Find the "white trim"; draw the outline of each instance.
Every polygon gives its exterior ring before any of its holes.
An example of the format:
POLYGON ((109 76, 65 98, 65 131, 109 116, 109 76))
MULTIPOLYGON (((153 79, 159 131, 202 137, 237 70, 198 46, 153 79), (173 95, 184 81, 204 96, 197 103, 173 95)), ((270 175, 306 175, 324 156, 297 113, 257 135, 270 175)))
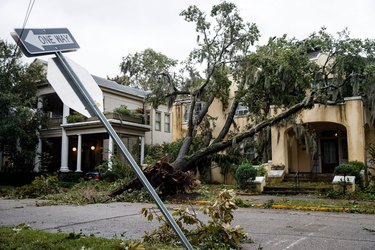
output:
POLYGON ((69 145, 69 141, 68 137, 64 128, 62 128, 61 143, 61 162, 60 171, 63 172, 69 172, 68 163, 68 155, 69 145))
POLYGON ((113 139, 109 134, 108 147, 108 169, 111 170, 112 170, 113 164, 112 159, 114 151, 114 144, 113 139))
MULTIPOLYGON (((137 127, 139 128, 150 129, 150 126, 148 125, 136 123, 124 121, 122 121, 115 119, 108 119, 108 120, 110 123, 126 125, 127 126, 137 127)), ((61 124, 61 127, 66 128, 74 127, 78 127, 88 125, 93 125, 100 124, 102 123, 98 120, 94 121, 89 121, 73 123, 61 124)))
POLYGON ((362 100, 362 97, 360 96, 355 96, 351 97, 345 97, 344 100, 345 101, 360 100, 362 100))
POLYGON ((82 135, 80 134, 78 134, 77 149, 77 157, 76 172, 82 172, 81 168, 82 156, 82 135))
POLYGON ((140 137, 141 141, 141 145, 139 146, 141 146, 140 153, 140 164, 144 164, 144 151, 145 141, 145 137, 141 136, 143 137, 140 137))

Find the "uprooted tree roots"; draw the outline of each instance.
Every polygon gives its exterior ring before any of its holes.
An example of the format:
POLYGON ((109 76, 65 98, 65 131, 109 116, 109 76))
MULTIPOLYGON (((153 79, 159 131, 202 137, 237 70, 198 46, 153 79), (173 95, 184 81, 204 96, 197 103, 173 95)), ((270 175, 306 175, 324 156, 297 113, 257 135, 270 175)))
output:
MULTIPOLYGON (((197 185, 198 185, 199 181, 193 178, 192 173, 188 172, 183 172, 175 169, 168 163, 164 160, 160 160, 151 166, 146 168, 143 172, 145 176, 153 187, 158 190, 161 196, 165 196, 172 195, 179 193, 184 193, 188 189, 190 189, 197 185)), ((143 186, 142 182, 136 177, 127 183, 112 191, 109 195, 110 197, 114 197, 121 194, 126 191, 131 190, 140 190, 143 186)))

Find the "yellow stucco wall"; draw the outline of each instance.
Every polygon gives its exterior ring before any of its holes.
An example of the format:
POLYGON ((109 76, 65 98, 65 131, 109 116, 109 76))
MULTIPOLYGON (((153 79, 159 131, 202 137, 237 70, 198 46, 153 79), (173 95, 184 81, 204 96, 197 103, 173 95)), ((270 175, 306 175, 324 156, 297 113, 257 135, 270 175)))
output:
POLYGON ((349 101, 346 101, 346 119, 347 117, 346 124, 347 132, 349 161, 353 161, 356 160, 362 162, 366 162, 365 147, 366 147, 365 142, 365 129, 364 118, 363 105, 362 100, 353 100, 349 101))
POLYGON ((287 145, 285 133, 286 133, 286 127, 277 126, 273 126, 271 129, 271 134, 272 154, 272 164, 275 165, 287 165, 287 145))
POLYGON ((175 141, 182 138, 185 133, 182 129, 182 125, 183 109, 183 105, 181 104, 177 104, 172 106, 172 118, 173 116, 172 123, 172 140, 175 141))
MULTIPOLYGON (((357 161, 366 162, 366 142, 365 138, 367 138, 367 142, 375 142, 375 136, 371 135, 372 129, 368 128, 368 136, 365 136, 365 114, 361 97, 353 97, 351 98, 346 98, 344 103, 336 105, 324 105, 316 104, 313 109, 302 111, 297 117, 296 122, 302 124, 312 124, 322 131, 331 127, 342 125, 346 130, 346 134, 348 150, 348 161, 357 161)), ((296 172, 296 171, 307 172, 311 171, 311 159, 304 145, 300 145, 295 139, 289 137, 287 132, 292 126, 291 124, 286 126, 275 126, 271 128, 272 138, 272 163, 275 165, 285 165, 287 171, 296 172)))

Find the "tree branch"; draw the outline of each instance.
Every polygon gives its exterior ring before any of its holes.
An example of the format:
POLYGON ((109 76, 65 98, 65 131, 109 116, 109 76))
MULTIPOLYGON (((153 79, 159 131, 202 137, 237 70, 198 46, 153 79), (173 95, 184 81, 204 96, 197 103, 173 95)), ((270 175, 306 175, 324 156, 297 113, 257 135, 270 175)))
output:
MULTIPOLYGON (((239 97, 236 95, 233 101, 230 112, 228 114, 227 118, 223 127, 216 139, 212 142, 215 143, 217 143, 223 140, 229 131, 230 128, 234 120, 234 118, 237 108, 239 104, 239 97)), ((240 93, 243 89, 244 84, 246 80, 243 80, 238 87, 238 92, 236 93, 240 93)))
POLYGON ((192 137, 193 135, 194 127, 193 120, 194 112, 196 101, 196 96, 194 95, 193 94, 189 109, 188 126, 187 137, 192 137))
POLYGON ((213 94, 209 97, 209 99, 201 110, 199 114, 195 117, 193 122, 194 126, 198 126, 200 124, 207 113, 210 106, 215 98, 213 94))
POLYGON ((281 121, 298 112, 304 109, 312 108, 314 99, 315 92, 313 91, 301 102, 288 109, 284 111, 272 118, 264 121, 256 125, 249 130, 238 135, 229 140, 211 144, 210 146, 199 151, 187 159, 186 169, 190 167, 196 162, 205 156, 213 154, 221 151, 229 147, 234 143, 238 143, 243 141, 244 139, 249 138, 267 127, 274 125, 281 121))

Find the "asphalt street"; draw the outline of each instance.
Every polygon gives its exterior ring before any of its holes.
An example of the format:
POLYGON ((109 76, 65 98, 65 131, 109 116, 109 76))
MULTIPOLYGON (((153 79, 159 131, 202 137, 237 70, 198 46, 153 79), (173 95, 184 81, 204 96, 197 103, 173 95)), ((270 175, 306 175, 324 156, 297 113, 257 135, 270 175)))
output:
MULTIPOLYGON (((264 249, 278 250, 295 249, 323 250, 336 249, 344 250, 361 249, 375 249, 375 215, 341 213, 262 209, 253 209, 241 208, 235 211, 235 217, 234 226, 239 223, 256 243, 243 245, 245 249, 256 249, 260 246, 264 249)), ((140 213, 142 207, 157 207, 153 204, 125 203, 96 204, 81 206, 62 205, 58 206, 36 206, 36 200, 8 200, 0 199, 0 226, 13 226, 23 223, 27 224, 34 228, 54 232, 82 232, 88 235, 93 234, 98 237, 133 239, 141 239, 145 231, 151 230, 157 226, 157 222, 148 222, 140 213)), ((177 206, 168 204, 167 206, 170 210, 177 206)))

